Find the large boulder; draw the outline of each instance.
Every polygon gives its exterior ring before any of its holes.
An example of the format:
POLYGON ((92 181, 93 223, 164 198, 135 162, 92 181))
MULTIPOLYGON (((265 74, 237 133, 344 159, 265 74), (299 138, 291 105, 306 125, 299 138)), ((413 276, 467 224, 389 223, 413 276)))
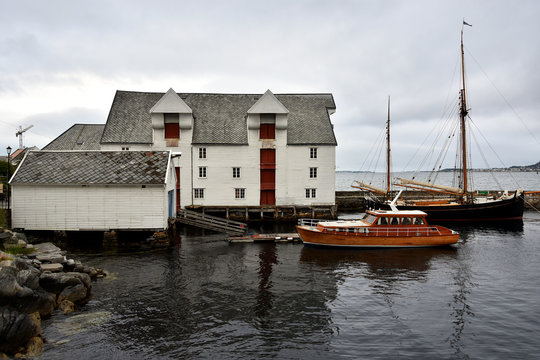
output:
MULTIPOLYGON (((51 316, 54 310, 56 304, 55 297, 51 294, 40 288, 29 293, 26 293, 22 290, 17 297, 16 303, 12 305, 17 308, 20 312, 29 313, 38 312, 42 318, 46 318, 51 316), (21 294, 25 293, 24 296, 21 294)), ((28 287, 23 289, 29 289, 28 287)))
POLYGON ((39 287, 39 283, 41 272, 37 269, 33 267, 29 267, 29 268, 19 271, 17 275, 17 281, 19 285, 28 287, 29 289, 35 290, 39 287))
POLYGON ((71 272, 65 273, 57 273, 43 272, 40 277, 40 286, 47 291, 58 295, 67 287, 71 286, 75 286, 81 284, 85 286, 89 290, 91 287, 91 280, 88 274, 82 273, 71 272))
POLYGON ((86 299, 88 292, 86 287, 82 284, 78 284, 78 285, 66 287, 58 296, 57 303, 61 303, 64 300, 68 300, 74 303, 79 303, 86 299))
POLYGON ((15 309, 8 307, 0 307, 0 352, 14 353, 21 347, 26 346, 30 339, 38 335, 40 330, 34 321, 26 314, 20 313, 15 309))
POLYGON ((5 303, 6 298, 10 298, 16 296, 18 292, 22 291, 22 287, 18 284, 17 279, 17 274, 18 272, 16 268, 11 266, 0 267, 0 304, 5 303))

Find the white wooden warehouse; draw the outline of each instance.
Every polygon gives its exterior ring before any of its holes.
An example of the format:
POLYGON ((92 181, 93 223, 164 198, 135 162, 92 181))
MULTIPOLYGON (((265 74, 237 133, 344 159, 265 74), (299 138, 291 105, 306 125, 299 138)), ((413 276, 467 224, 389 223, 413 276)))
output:
POLYGON ((176 179, 170 151, 33 151, 28 153, 11 179, 12 193, 12 225, 14 229, 39 230, 108 231, 115 230, 162 230, 167 228, 168 218, 175 216, 176 203, 175 188, 176 179))
POLYGON ((172 88, 165 93, 117 91, 105 125, 75 124, 43 149, 48 150, 157 151, 180 152, 185 155, 172 159, 176 179, 175 200, 177 211, 183 208, 209 209, 213 208, 248 209, 255 212, 273 210, 279 215, 279 207, 335 209, 335 161, 337 144, 330 116, 337 110, 332 94, 274 94, 269 90, 262 94, 176 93, 172 88))

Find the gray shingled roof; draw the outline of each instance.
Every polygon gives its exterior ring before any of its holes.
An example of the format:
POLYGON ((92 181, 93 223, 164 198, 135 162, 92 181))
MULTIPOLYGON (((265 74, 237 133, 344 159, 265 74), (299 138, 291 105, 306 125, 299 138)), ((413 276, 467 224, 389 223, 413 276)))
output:
MULTIPOLYGON (((193 139, 193 144, 230 144, 243 145, 247 144, 247 112, 263 94, 220 94, 180 93, 178 94, 193 111, 194 120, 193 139)), ((276 98, 289 110, 288 137, 288 144, 292 145, 313 144, 337 145, 327 108, 335 109, 335 104, 331 94, 275 94, 276 98)), ((152 132, 150 110, 165 93, 159 93, 117 91, 108 118, 100 143, 139 143, 148 144, 152 143, 152 132)))
POLYGON ((28 153, 25 159, 18 168, 12 181, 13 184, 139 184, 164 184, 169 158, 169 152, 163 151, 156 152, 136 151, 33 151, 28 153))
POLYGON ((100 141, 105 125, 103 124, 75 124, 42 149, 45 150, 101 150, 100 141))

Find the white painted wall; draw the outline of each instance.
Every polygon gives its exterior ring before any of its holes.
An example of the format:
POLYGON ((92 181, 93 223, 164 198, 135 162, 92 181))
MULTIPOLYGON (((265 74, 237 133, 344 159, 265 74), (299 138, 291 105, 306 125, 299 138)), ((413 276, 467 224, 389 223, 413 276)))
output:
MULTIPOLYGON (((259 165, 260 159, 259 149, 251 146, 228 146, 210 145, 204 146, 193 146, 193 188, 205 188, 205 199, 193 199, 193 205, 218 206, 255 206, 259 205, 260 199, 259 184, 260 186, 260 172, 259 165), (245 199, 235 199, 235 188, 246 188, 245 199), (207 159, 198 159, 199 147, 206 147, 207 159), (207 178, 199 178, 199 167, 207 167, 207 178), (233 178, 233 167, 240 167, 241 178, 233 178)), ((183 205, 187 203, 182 202, 183 205)))
POLYGON ((149 186, 144 189, 140 186, 65 186, 47 185, 33 186, 12 184, 12 227, 30 230, 90 230, 163 229, 167 228, 168 202, 166 194, 171 185, 149 186))
POLYGON ((181 128, 180 140, 177 147, 167 147, 164 138, 164 130, 159 124, 159 114, 152 114, 154 126, 153 130, 154 143, 150 150, 168 150, 182 153, 181 157, 173 159, 173 164, 180 167, 181 188, 180 203, 182 208, 190 205, 211 206, 260 206, 260 148, 276 148, 276 205, 335 205, 335 146, 308 145, 304 146, 287 146, 286 115, 279 114, 276 119, 280 126, 276 126, 276 140, 259 140, 258 114, 248 114, 248 145, 192 145, 192 127, 181 128), (235 188, 246 188, 245 199, 235 199, 235 188), (306 198, 305 188, 317 188, 317 198, 306 198), (196 188, 204 188, 204 199, 195 199, 192 190, 196 188), (308 172, 310 167, 318 167, 317 178, 311 179, 308 172), (318 159, 310 159, 310 147, 318 148, 318 159), (241 178, 233 178, 233 167, 241 167, 241 178), (207 178, 199 178, 200 166, 207 167, 207 178), (206 148, 206 159, 199 159, 199 147, 206 148))
POLYGON ((287 147, 280 153, 278 153, 278 170, 276 176, 276 201, 277 205, 295 204, 296 205, 335 205, 335 146, 323 146, 319 145, 307 146, 300 146, 292 145, 287 147), (306 198, 306 188, 316 188, 316 198, 306 198), (310 148, 317 147, 317 159, 310 159, 310 148), (317 167, 317 178, 310 178, 310 167, 317 167))
MULTIPOLYGON (((191 114, 180 114, 180 139, 177 146, 168 148, 164 138, 164 126, 163 113, 152 113, 153 145, 134 144, 129 146, 131 150, 168 150, 182 153, 181 157, 173 159, 173 166, 180 166, 180 204, 182 208, 192 205, 211 206, 260 206, 260 148, 276 148, 276 205, 306 205, 335 205, 335 146, 321 145, 287 146, 287 114, 276 114, 276 140, 259 140, 260 116, 256 113, 250 113, 247 118, 248 134, 248 145, 192 145, 193 121, 191 114), (246 188, 245 199, 235 199, 235 188, 246 188), (204 199, 195 199, 192 190, 196 188, 204 188, 204 199), (317 188, 317 196, 313 198, 306 198, 306 188, 317 188), (199 178, 199 166, 207 166, 207 178, 199 178), (241 175, 239 179, 233 178, 232 167, 241 167, 241 175), (317 178, 311 179, 309 175, 309 167, 318 167, 317 178), (318 159, 310 159, 310 147, 318 148, 318 159), (207 159, 199 159, 199 147, 206 147, 207 159)), ((102 150, 121 150, 122 144, 102 145, 102 150)))

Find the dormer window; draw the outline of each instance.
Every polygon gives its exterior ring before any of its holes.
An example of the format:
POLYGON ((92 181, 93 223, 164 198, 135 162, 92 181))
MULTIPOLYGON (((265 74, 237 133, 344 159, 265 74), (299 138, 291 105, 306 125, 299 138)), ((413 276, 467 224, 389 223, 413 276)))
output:
POLYGON ((165 139, 180 139, 179 117, 179 113, 164 113, 163 116, 164 116, 165 130, 165 139))
POLYGON ((274 114, 260 114, 260 139, 275 139, 275 129, 276 115, 274 114))

